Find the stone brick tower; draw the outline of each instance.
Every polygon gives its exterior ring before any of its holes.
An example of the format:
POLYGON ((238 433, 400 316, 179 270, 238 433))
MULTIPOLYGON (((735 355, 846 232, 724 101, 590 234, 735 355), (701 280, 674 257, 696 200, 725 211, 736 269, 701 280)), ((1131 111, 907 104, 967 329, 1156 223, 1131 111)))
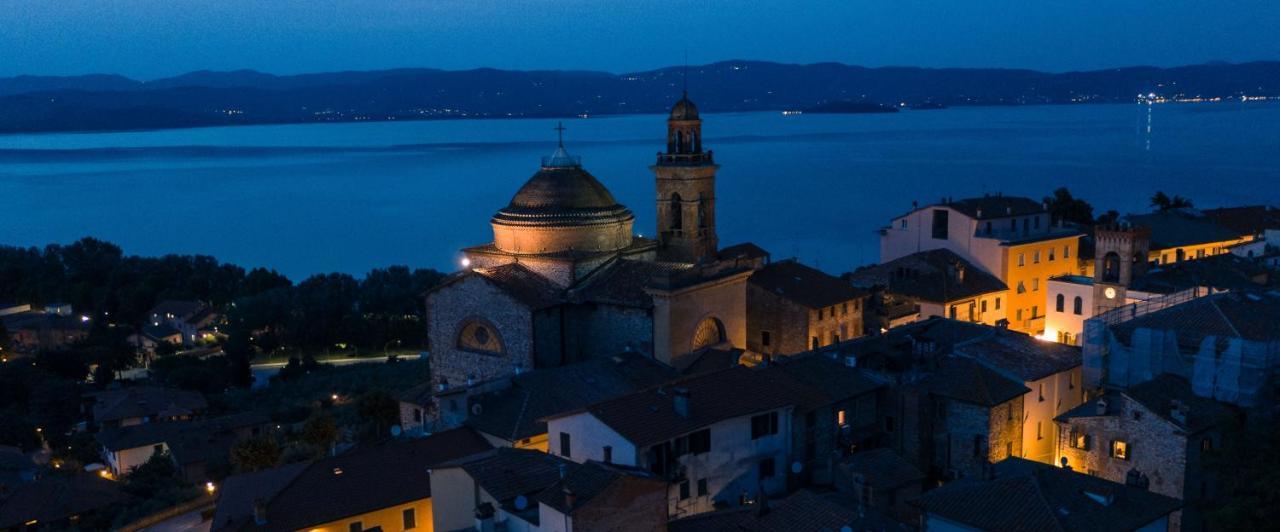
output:
POLYGON ((1133 227, 1126 223, 1118 225, 1095 227, 1094 303, 1095 302, 1094 316, 1125 304, 1127 288, 1134 279, 1147 271, 1150 246, 1150 230, 1144 227, 1133 227))
POLYGON ((673 106, 668 121, 667 150, 657 155, 657 163, 651 167, 656 177, 657 235, 660 246, 659 255, 665 261, 692 262, 713 258, 719 249, 715 226, 715 176, 718 166, 713 161, 712 151, 703 151, 701 125, 697 108, 687 97, 687 93, 673 106))

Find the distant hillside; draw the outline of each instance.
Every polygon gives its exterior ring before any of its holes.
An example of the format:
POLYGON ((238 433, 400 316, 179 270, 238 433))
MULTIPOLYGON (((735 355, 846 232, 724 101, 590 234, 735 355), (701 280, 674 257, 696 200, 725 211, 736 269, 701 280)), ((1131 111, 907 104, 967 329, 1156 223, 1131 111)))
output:
MULTIPOLYGON (((246 70, 227 72, 198 71, 171 78, 143 82, 112 75, 0 78, 0 132, 115 130, 243 124, 477 117, 536 117, 663 112, 679 95, 684 67, 675 67, 620 75, 600 72, 406 69, 279 76, 246 70)), ((703 111, 716 112, 822 108, 837 102, 881 104, 994 105, 1134 101, 1137 94, 1156 93, 1166 97, 1230 97, 1242 94, 1280 97, 1280 62, 1198 65, 1172 68, 1134 67, 1084 72, 1054 73, 1005 69, 935 69, 900 67, 868 68, 832 63, 797 65, 750 61, 728 61, 688 68, 690 94, 703 111)))

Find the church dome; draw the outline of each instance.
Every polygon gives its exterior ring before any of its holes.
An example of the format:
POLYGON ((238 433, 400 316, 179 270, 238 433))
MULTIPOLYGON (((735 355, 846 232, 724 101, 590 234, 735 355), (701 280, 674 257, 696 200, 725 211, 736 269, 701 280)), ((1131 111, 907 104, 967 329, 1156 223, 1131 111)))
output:
POLYGON ((608 189, 593 176, 582 168, 578 158, 568 155, 562 145, 552 156, 544 158, 542 166, 518 191, 507 206, 499 211, 492 219, 496 247, 502 251, 521 254, 543 254, 573 251, 582 252, 606 252, 619 250, 630 246, 634 216, 629 209, 618 203, 608 189))
POLYGON ((686 92, 681 99, 675 103, 671 110, 670 117, 671 120, 695 120, 699 119, 699 114, 696 106, 687 96, 686 92))

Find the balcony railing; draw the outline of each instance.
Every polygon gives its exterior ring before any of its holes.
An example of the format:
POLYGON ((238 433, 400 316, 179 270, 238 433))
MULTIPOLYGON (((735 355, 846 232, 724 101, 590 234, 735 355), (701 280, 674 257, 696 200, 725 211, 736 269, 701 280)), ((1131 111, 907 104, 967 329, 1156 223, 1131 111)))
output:
POLYGON ((671 166, 713 164, 713 152, 709 150, 705 152, 683 154, 657 153, 657 165, 671 166))

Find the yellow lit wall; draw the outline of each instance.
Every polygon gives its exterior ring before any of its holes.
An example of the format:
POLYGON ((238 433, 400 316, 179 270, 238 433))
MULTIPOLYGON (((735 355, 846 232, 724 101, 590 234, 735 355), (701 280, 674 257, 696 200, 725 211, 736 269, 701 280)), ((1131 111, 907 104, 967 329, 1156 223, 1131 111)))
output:
POLYGON ((419 500, 315 526, 307 529, 311 532, 349 532, 351 524, 359 522, 362 530, 366 530, 377 527, 386 532, 410 530, 428 532, 433 532, 431 497, 419 500), (415 527, 408 529, 404 528, 403 512, 408 509, 413 509, 415 514, 415 527))
POLYGON ((1180 249, 1183 254, 1183 260, 1193 260, 1200 257, 1201 252, 1205 257, 1229 253, 1228 247, 1240 243, 1251 241, 1254 237, 1250 236, 1241 238, 1194 245, 1168 248, 1150 251, 1149 261, 1161 264, 1171 264, 1177 262, 1177 254, 1180 249))
POLYGON ((1010 329, 1034 335, 1043 332, 1047 305, 1048 279, 1055 276, 1078 273, 1078 252, 1079 235, 1006 246, 1005 274, 1003 279, 1009 288, 1006 314, 1010 324, 1010 329))
POLYGON ((543 452, 548 452, 549 439, 549 435, 544 433, 522 440, 514 442, 512 447, 519 449, 526 449, 535 450, 543 452))

